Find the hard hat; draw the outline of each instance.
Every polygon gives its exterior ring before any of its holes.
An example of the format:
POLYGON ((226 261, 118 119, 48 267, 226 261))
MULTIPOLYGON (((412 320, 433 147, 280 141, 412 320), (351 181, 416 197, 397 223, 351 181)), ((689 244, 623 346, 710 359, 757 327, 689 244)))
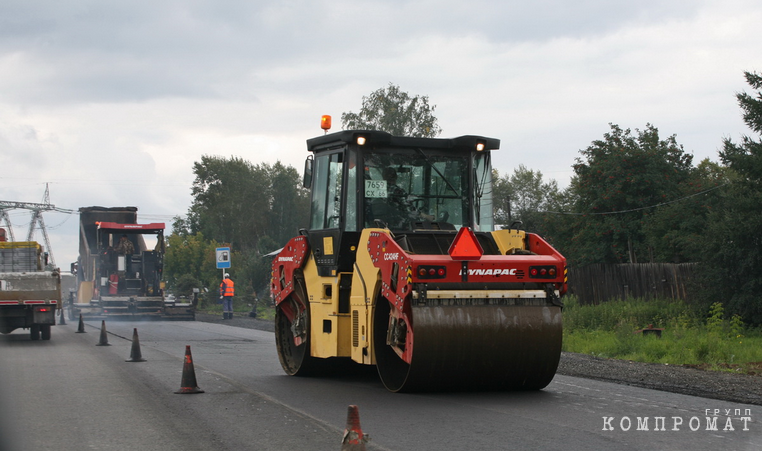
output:
POLYGON ((229 278, 231 276, 227 273, 225 273, 224 276, 225 278, 229 278))

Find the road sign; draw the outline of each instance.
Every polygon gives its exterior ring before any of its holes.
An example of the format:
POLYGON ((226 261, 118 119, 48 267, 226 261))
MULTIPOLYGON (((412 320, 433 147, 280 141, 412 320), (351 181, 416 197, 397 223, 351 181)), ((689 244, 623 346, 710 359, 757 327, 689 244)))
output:
POLYGON ((216 248, 216 265, 217 269, 226 269, 231 267, 230 247, 222 247, 220 248, 216 248))

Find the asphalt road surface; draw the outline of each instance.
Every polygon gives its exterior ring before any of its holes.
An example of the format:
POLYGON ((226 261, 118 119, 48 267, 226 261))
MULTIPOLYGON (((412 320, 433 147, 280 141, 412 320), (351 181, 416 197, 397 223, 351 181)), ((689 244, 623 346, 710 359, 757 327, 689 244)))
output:
POLYGON ((360 367, 324 378, 298 378, 286 376, 280 368, 272 332, 199 322, 148 322, 106 321, 108 346, 99 346, 101 321, 87 321, 84 333, 76 333, 77 323, 54 327, 52 341, 30 341, 26 330, 0 336, 0 451, 91 449, 96 450, 340 450, 349 405, 358 405, 362 431, 371 436, 368 450, 519 450, 542 449, 587 450, 762 450, 762 407, 726 402, 558 375, 546 389, 540 392, 397 394, 386 391, 372 368, 360 367), (174 394, 182 387, 185 348, 189 345, 200 394, 174 394), (126 362, 132 352, 134 328, 138 328, 140 351, 146 362, 126 362))

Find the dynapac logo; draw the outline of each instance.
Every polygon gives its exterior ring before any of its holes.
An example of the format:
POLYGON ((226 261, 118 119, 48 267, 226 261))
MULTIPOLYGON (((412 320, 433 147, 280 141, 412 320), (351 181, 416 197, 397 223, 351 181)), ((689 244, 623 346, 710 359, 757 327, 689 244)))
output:
POLYGON ((277 260, 281 262, 286 261, 292 262, 294 261, 294 257, 292 256, 285 256, 277 258, 279 259, 277 260))
POLYGON ((383 258, 386 261, 397 260, 399 257, 399 253, 384 253, 383 258))
MULTIPOLYGON (((468 269, 468 275, 471 276, 515 276, 517 270, 508 268, 496 268, 494 269, 468 269)), ((458 275, 463 275, 463 271, 461 269, 458 275)))

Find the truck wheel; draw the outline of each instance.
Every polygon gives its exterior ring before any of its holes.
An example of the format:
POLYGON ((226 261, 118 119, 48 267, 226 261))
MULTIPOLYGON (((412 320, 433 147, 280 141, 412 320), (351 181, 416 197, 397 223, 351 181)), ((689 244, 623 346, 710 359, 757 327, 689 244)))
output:
POLYGON ((51 325, 42 325, 41 327, 40 325, 41 336, 42 340, 50 340, 51 338, 51 325))
POLYGON ((39 340, 40 336, 40 325, 32 325, 30 328, 30 339, 33 340, 39 340))

